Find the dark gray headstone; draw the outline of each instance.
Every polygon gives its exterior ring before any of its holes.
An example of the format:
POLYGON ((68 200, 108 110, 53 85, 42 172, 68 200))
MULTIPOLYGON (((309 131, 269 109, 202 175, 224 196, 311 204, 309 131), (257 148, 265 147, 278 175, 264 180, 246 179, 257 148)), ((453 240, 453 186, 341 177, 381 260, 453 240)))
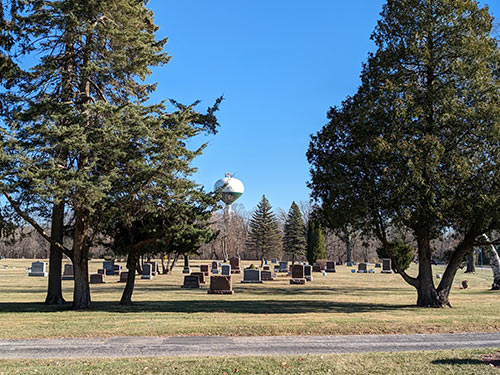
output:
POLYGON ((113 275, 115 274, 114 267, 114 260, 109 260, 111 261, 104 261, 103 264, 103 269, 105 270, 105 274, 108 275, 113 275))
POLYGON ((141 277, 141 279, 153 280, 152 270, 153 266, 149 263, 145 263, 143 266, 143 271, 141 277))
POLYGON ((33 262, 31 267, 31 271, 28 276, 35 276, 44 277, 48 276, 47 267, 47 263, 45 262, 35 261, 37 262, 33 262))
POLYGON ((244 278, 241 283, 262 283, 261 274, 261 270, 257 269, 252 269, 246 268, 248 269, 244 269, 244 278))

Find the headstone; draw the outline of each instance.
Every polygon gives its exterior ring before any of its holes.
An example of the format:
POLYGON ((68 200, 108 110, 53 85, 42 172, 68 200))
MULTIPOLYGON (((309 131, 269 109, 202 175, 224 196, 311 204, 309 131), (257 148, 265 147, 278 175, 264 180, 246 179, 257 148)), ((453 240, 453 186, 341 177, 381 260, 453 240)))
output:
POLYGON ((244 270, 244 277, 242 281, 240 282, 245 283, 262 283, 261 274, 261 270, 257 269, 253 269, 247 268, 245 269, 244 270))
POLYGON ((335 266, 335 262, 331 261, 328 261, 326 264, 326 269, 325 269, 327 273, 335 273, 336 271, 335 266))
POLYGON ((241 273, 240 264, 240 258, 238 257, 233 257, 229 259, 229 260, 231 267, 231 273, 241 273))
POLYGON ((306 280, 307 281, 313 281, 312 270, 313 267, 310 265, 305 265, 304 268, 304 277, 306 280))
POLYGON ((157 276, 159 273, 159 263, 156 261, 152 261, 148 262, 152 265, 152 274, 153 276, 157 276))
POLYGON ((143 266, 143 271, 141 277, 141 279, 153 280, 152 270, 153 266, 149 263, 145 263, 143 266))
POLYGON ((289 270, 288 266, 288 262, 286 261, 280 261, 279 264, 279 272, 288 272, 289 270))
POLYGON ((268 265, 268 260, 265 260, 265 265, 268 265))
POLYGON ((375 270, 374 269, 370 269, 369 268, 368 273, 375 273, 375 270))
POLYGON ((438 273, 436 275, 437 280, 438 279, 440 279, 442 275, 438 273))
POLYGON ((184 276, 184 283, 181 288, 196 289, 201 288, 200 282, 200 278, 198 276, 191 274, 192 275, 188 275, 184 276))
POLYGON ((221 267, 221 275, 224 276, 230 276, 231 274, 231 265, 227 264, 223 264, 221 267))
POLYGON ((191 276, 197 276, 199 279, 199 283, 201 284, 205 284, 205 276, 206 276, 204 272, 193 272, 192 271, 191 276))
POLYGON ((91 274, 90 277, 89 283, 92 284, 96 284, 105 283, 104 278, 105 278, 105 274, 91 274))
POLYGON ((279 272, 279 265, 275 265, 273 266, 274 268, 274 272, 279 272))
POLYGON ((290 284, 305 284, 304 269, 304 265, 296 264, 291 266, 291 275, 292 277, 290 281, 290 284))
POLYGON ((182 273, 185 274, 190 274, 191 272, 189 264, 189 257, 186 255, 184 255, 184 267, 182 273))
POLYGON ((336 264, 337 265, 343 265, 343 261, 339 260, 341 261, 337 261, 336 264))
POLYGON ((110 260, 108 261, 104 261, 103 264, 103 268, 105 271, 105 275, 114 275, 114 260, 110 260))
POLYGON ((269 265, 265 265, 264 267, 263 265, 263 270, 268 271, 270 271, 270 266, 269 265))
POLYGON ((124 283, 122 282, 127 282, 128 276, 128 271, 125 271, 120 273, 120 277, 119 282, 124 283))
POLYGON ((44 262, 37 261, 32 263, 31 267, 31 271, 28 276, 39 276, 44 277, 48 276, 47 268, 47 264, 48 263, 44 262))
POLYGON ((358 268, 357 272, 360 273, 367 273, 367 267, 366 263, 360 263, 358 264, 358 268))
POLYGON ((316 264, 314 264, 313 267, 313 272, 320 272, 322 271, 320 265, 316 264))
POLYGON ((277 262, 277 260, 275 259, 271 259, 271 263, 274 264, 278 263, 277 262))
POLYGON ((208 294, 232 294, 234 293, 232 289, 232 276, 230 275, 228 276, 211 276, 210 281, 210 289, 208 290, 208 294))
POLYGON ((62 280, 74 280, 73 264, 65 264, 64 267, 64 271, 62 276, 62 280))
POLYGON ((468 280, 463 280, 461 284, 461 289, 467 289, 469 287, 469 283, 468 280))
POLYGON ((276 274, 270 271, 262 271, 261 274, 261 280, 264 281, 272 281, 276 278, 276 274))
POLYGON ((392 268, 391 259, 389 258, 385 258, 383 259, 382 260, 382 273, 392 273, 392 268))
POLYGON ((105 269, 98 269, 97 272, 99 274, 105 275, 105 269))
POLYGON ((375 263, 375 266, 373 267, 377 268, 381 268, 381 264, 379 263, 375 263))
POLYGON ((209 265, 207 264, 203 264, 201 265, 200 266, 200 272, 204 273, 204 275, 208 277, 209 275, 209 265))
POLYGON ((116 275, 120 274, 120 272, 122 268, 122 266, 117 264, 114 264, 113 267, 114 274, 118 274, 116 275))
POLYGON ((346 262, 346 266, 350 267, 354 266, 354 262, 348 261, 350 262, 346 262))
POLYGON ((213 274, 214 270, 218 271, 218 269, 219 265, 217 261, 213 261, 211 265, 211 270, 213 274))

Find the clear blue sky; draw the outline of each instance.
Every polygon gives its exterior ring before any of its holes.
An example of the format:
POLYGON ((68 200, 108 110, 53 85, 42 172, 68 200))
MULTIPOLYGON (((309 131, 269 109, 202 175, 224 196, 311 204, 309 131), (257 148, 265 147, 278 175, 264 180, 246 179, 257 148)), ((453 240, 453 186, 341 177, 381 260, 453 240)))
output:
MULTIPOLYGON (((216 180, 231 172, 245 184, 245 194, 237 201, 252 211, 264 193, 274 207, 288 210, 292 201, 309 200, 309 192, 305 182, 309 179, 309 168, 305 155, 311 134, 317 132, 326 122, 326 113, 330 106, 337 105, 348 95, 354 93, 358 86, 361 66, 374 47, 369 38, 385 0, 301 0, 259 0, 249 1, 219 0, 214 1, 198 0, 150 0, 149 7, 154 11, 156 22, 160 27, 159 36, 170 38, 165 50, 172 56, 171 62, 163 68, 155 70, 152 79, 160 84, 154 99, 172 98, 186 104, 201 100, 200 110, 206 108, 220 95, 224 94, 225 98, 218 116, 221 126, 217 135, 207 138, 209 146, 195 164, 200 169, 194 179, 211 191, 216 180)), ((500 18, 500 0, 483 0, 481 4, 490 4, 490 12, 500 18)))

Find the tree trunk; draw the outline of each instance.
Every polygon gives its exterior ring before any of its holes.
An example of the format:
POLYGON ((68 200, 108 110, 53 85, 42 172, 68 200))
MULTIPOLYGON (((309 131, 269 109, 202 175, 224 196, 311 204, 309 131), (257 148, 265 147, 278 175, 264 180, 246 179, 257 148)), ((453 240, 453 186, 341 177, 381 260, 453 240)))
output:
POLYGON ((136 257, 136 268, 135 266, 137 273, 137 274, 141 275, 142 273, 142 268, 140 262, 139 257, 136 257))
POLYGON ((295 254, 292 254, 292 265, 294 265, 295 261, 295 254))
POLYGON ((169 269, 169 274, 172 273, 173 270, 179 257, 179 255, 180 254, 176 253, 173 258, 172 263, 169 269))
POLYGON ((468 255, 467 260, 467 265, 465 273, 474 273, 476 272, 475 267, 474 253, 472 252, 468 255))
POLYGON ((74 310, 89 308, 91 301, 90 294, 88 270, 88 230, 86 220, 86 215, 82 209, 76 209, 75 214, 76 221, 73 245, 73 252, 74 256, 73 260, 74 272, 74 282, 73 305, 74 310))
POLYGON ((449 289, 446 293, 445 289, 441 294, 437 292, 434 284, 431 261, 431 251, 429 235, 427 229, 421 229, 417 234, 417 241, 419 261, 418 285, 416 286, 418 298, 417 299, 417 306, 422 307, 450 307, 448 300, 449 289))
POLYGON ((346 251, 346 262, 352 262, 351 249, 350 236, 347 232, 345 239, 346 251))
POLYGON ((165 254, 163 253, 161 253, 161 257, 162 273, 164 275, 168 273, 168 269, 169 263, 170 253, 169 256, 167 259, 167 264, 165 264, 165 254))
MULTIPOLYGON (((63 254, 57 247, 52 244, 50 246, 49 270, 47 296, 45 300, 45 304, 50 305, 57 305, 65 303, 62 293, 62 283, 61 278, 62 258, 63 254)), ((54 204, 52 212, 51 227, 51 238, 61 244, 63 243, 64 215, 64 202, 60 203, 54 204)))
MULTIPOLYGON (((492 286, 492 290, 500 290, 500 258, 496 249, 494 245, 489 245, 484 248, 484 251, 489 260, 494 276, 494 280, 492 286)), ((489 243, 489 238, 485 235, 481 236, 489 243)))
POLYGON ((122 294, 121 300, 120 301, 120 305, 124 305, 127 306, 132 305, 132 296, 135 284, 136 271, 136 267, 138 263, 138 258, 136 249, 132 246, 129 251, 127 259, 127 263, 128 275, 126 285, 122 294))

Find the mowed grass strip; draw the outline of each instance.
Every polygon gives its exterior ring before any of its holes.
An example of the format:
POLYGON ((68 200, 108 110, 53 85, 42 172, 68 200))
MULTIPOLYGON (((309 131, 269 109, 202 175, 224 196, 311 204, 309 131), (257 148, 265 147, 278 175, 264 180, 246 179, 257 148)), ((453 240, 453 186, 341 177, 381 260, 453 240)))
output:
POLYGON ((234 357, 216 357, 172 358, 165 357, 147 358, 64 360, 0 360, 0 374, 35 373, 39 375, 46 374, 135 374, 155 374, 198 375, 213 374, 224 375, 237 374, 241 375, 270 374, 278 375, 283 374, 292 375, 297 374, 399 374, 411 375, 416 374, 498 374, 500 370, 492 367, 482 361, 482 355, 495 353, 495 349, 476 349, 426 352, 378 353, 348 354, 339 355, 234 357))
MULTIPOLYGON (((474 276, 459 270, 451 296, 452 309, 427 309, 415 307, 416 291, 395 274, 381 274, 378 268, 375 274, 351 273, 351 267, 337 266, 337 273, 324 276, 314 272, 314 281, 305 285, 290 285, 287 277, 261 284, 241 284, 242 275, 233 275, 234 295, 207 295, 208 283, 200 290, 182 290, 183 275, 179 266, 172 275, 159 275, 151 281, 138 278, 133 298, 135 306, 123 307, 118 304, 124 285, 118 282, 119 276, 107 276, 105 284, 91 285, 92 307, 84 311, 72 311, 69 303, 64 306, 47 306, 43 304, 48 278, 28 277, 24 267, 31 265, 31 260, 5 260, 0 261, 0 338, 71 337, 104 337, 120 335, 147 336, 191 335, 323 335, 356 334, 435 333, 495 331, 500 330, 500 292, 489 290, 492 278, 491 270, 479 270, 474 276), (465 279, 469 280, 470 289, 459 290, 459 283, 465 279), (8 265, 8 269, 1 269, 1 265, 8 265)), ((71 302, 73 281, 63 281, 64 297, 71 302)), ((102 266, 102 261, 90 261, 91 273, 102 266)), ((434 266, 434 273, 443 273, 443 266, 434 266)), ((413 265, 410 272, 415 273, 417 268, 413 265)), ((196 261, 194 265, 208 262, 196 261)))

